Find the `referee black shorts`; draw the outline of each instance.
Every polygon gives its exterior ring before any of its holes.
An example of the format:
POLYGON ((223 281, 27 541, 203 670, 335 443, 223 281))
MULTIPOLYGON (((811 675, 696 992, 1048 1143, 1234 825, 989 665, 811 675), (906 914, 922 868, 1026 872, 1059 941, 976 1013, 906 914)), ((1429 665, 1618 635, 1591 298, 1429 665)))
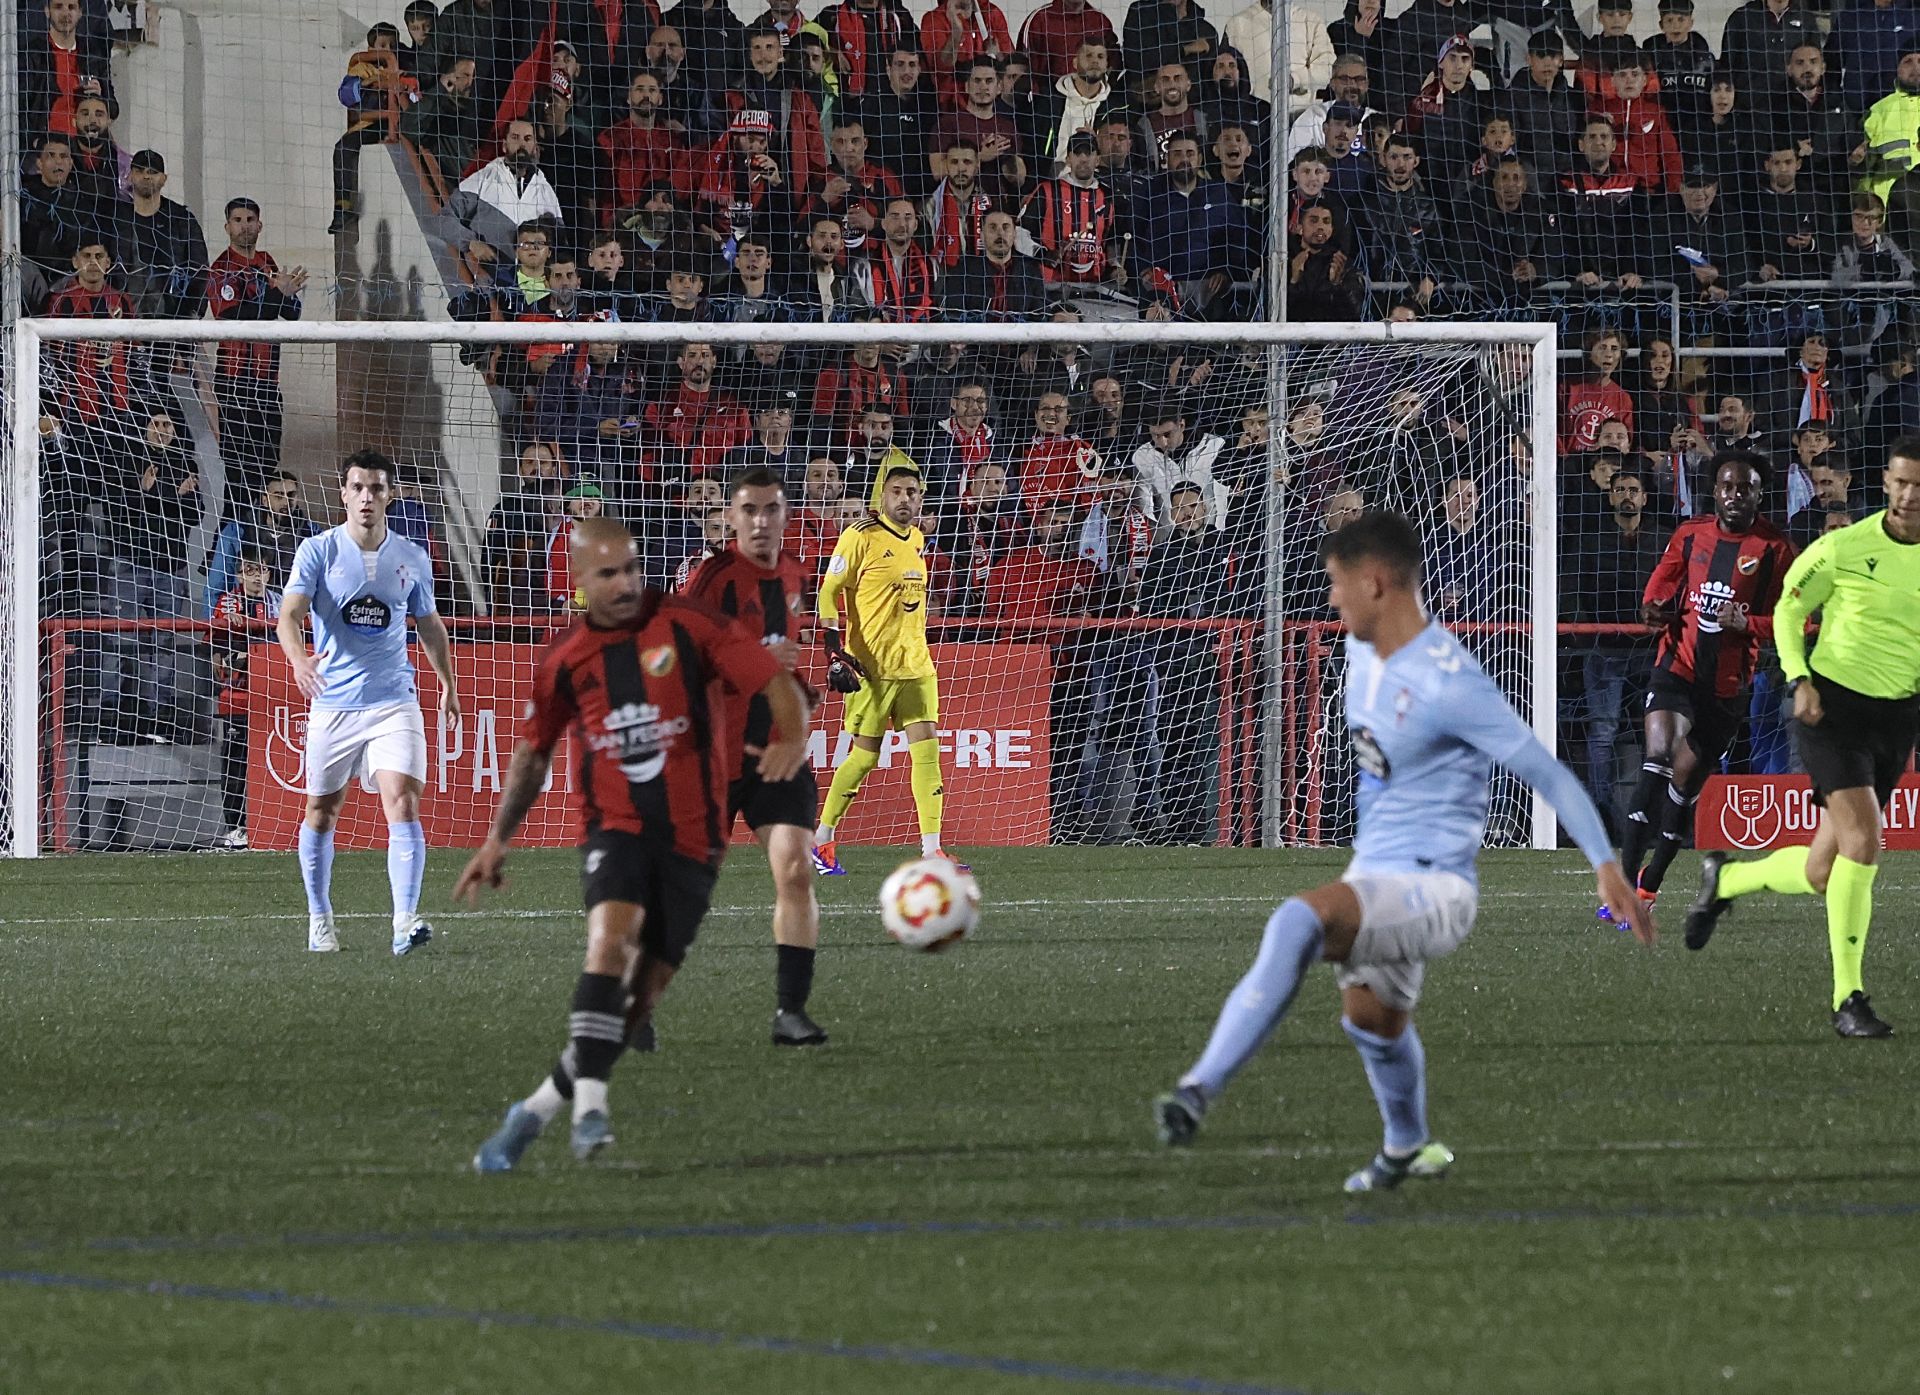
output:
POLYGON ((1732 745, 1746 716, 1750 702, 1750 691, 1745 689, 1733 697, 1724 699, 1713 696, 1710 689, 1703 689, 1664 670, 1656 670, 1652 675, 1645 705, 1647 712, 1670 711, 1687 716, 1691 722, 1688 740, 1703 766, 1716 765, 1732 745))
POLYGON ((729 822, 739 816, 754 833, 773 825, 786 824, 800 826, 810 831, 814 828, 818 810, 818 792, 814 771, 806 765, 789 780, 778 782, 765 781, 760 775, 756 757, 747 756, 741 777, 731 782, 729 788, 729 822))
POLYGON ((1912 758, 1920 715, 1920 699, 1883 699, 1868 697, 1814 672, 1809 679, 1822 699, 1823 719, 1816 727, 1793 722, 1794 746, 1811 779, 1816 801, 1824 806, 1827 795, 1835 791, 1871 786, 1883 808, 1912 758))
POLYGON ((640 945, 647 954, 677 968, 694 942, 709 905, 718 872, 713 867, 625 831, 603 829, 590 834, 582 847, 582 881, 584 906, 589 911, 602 902, 615 901, 640 905, 644 914, 640 945))

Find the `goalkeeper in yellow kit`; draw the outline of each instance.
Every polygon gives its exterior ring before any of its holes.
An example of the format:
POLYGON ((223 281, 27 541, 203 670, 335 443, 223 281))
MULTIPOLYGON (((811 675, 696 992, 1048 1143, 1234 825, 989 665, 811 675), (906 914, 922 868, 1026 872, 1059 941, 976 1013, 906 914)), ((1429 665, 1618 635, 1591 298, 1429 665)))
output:
POLYGON ((878 489, 877 515, 846 528, 837 542, 818 596, 818 617, 830 659, 828 686, 845 695, 844 727, 853 737, 850 751, 831 779, 813 849, 814 870, 823 875, 845 875, 835 847, 836 827, 878 761, 882 741, 889 729, 903 730, 909 747, 912 790, 919 821, 923 856, 951 857, 940 843, 944 788, 937 734, 938 704, 937 680, 926 638, 928 576, 924 536, 914 524, 925 493, 920 472, 906 463, 886 468, 878 489), (840 601, 846 597, 845 625, 841 624, 840 601))
POLYGON ((1775 642, 1793 700, 1795 746, 1825 813, 1810 847, 1784 847, 1754 862, 1730 863, 1719 853, 1704 858, 1700 894, 1687 916, 1687 948, 1702 949, 1734 899, 1761 890, 1824 896, 1834 980, 1832 1023, 1842 1037, 1886 1037, 1894 1029, 1872 1011, 1861 973, 1883 827, 1882 810, 1913 754, 1920 707, 1920 437, 1909 436, 1895 443, 1883 478, 1889 503, 1884 511, 1818 539, 1789 568, 1775 613, 1775 642), (1822 618, 1814 652, 1807 654, 1805 623, 1816 609, 1822 618))

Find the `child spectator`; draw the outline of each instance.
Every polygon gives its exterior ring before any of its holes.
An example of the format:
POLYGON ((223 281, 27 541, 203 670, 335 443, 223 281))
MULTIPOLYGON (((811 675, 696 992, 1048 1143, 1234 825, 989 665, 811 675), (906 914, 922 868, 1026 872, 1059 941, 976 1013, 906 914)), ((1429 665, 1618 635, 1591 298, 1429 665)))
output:
POLYGON ((1617 380, 1624 361, 1624 340, 1613 330, 1595 330, 1588 335, 1585 344, 1585 373, 1561 387, 1559 450, 1564 456, 1592 450, 1597 446, 1599 426, 1607 420, 1622 421, 1631 435, 1635 408, 1631 398, 1617 380))

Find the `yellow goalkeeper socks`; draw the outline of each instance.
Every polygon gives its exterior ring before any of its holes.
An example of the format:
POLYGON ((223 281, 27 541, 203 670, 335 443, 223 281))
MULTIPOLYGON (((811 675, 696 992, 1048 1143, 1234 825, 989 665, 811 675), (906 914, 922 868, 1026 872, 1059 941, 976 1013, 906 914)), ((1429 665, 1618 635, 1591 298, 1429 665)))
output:
POLYGON ((864 749, 857 744, 851 747, 845 759, 835 771, 822 809, 821 824, 833 828, 839 824, 858 793, 865 778, 878 764, 878 752, 864 749))
POLYGON ((1854 992, 1863 990, 1862 967, 1864 948, 1872 913, 1872 886, 1877 873, 1877 865, 1862 864, 1841 856, 1835 859, 1826 888, 1826 904, 1834 989, 1833 1003, 1835 1010, 1854 992))
POLYGON ((923 838, 930 836, 937 839, 941 831, 944 800, 944 788, 938 740, 931 737, 910 743, 909 750, 911 761, 911 787, 923 838))
POLYGON ((1751 862, 1727 863, 1720 872, 1718 887, 1719 898, 1731 900, 1755 892, 1765 890, 1794 895, 1812 895, 1814 889, 1807 877, 1806 866, 1810 850, 1807 846, 1791 846, 1779 849, 1765 857, 1751 862))

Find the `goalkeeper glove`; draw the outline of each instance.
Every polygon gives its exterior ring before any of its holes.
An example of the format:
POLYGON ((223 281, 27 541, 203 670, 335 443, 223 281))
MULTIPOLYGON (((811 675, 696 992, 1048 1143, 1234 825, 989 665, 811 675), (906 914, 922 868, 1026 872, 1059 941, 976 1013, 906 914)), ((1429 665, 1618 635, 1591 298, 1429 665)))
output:
POLYGON ((834 692, 849 694, 858 691, 865 673, 860 664, 844 649, 839 630, 829 627, 823 629, 823 643, 830 657, 827 678, 828 687, 834 692))

